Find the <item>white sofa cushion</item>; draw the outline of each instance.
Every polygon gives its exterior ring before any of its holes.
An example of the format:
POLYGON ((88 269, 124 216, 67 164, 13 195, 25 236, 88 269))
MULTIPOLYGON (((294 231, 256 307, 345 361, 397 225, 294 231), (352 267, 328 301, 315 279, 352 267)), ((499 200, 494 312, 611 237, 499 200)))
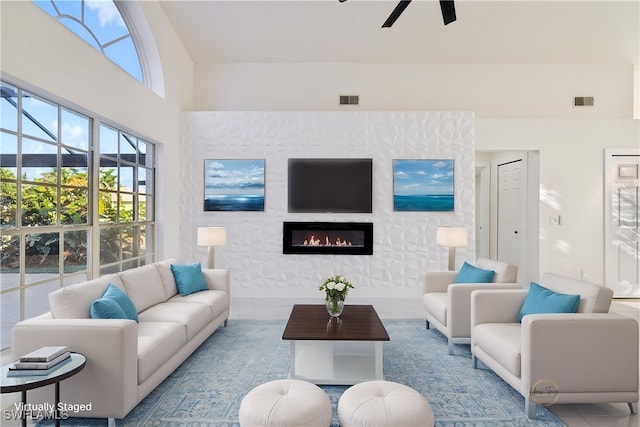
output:
POLYGON ((190 294, 184 297, 178 294, 171 298, 168 302, 174 302, 178 303, 182 302, 202 304, 209 307, 211 319, 215 319, 219 315, 225 311, 229 306, 229 296, 225 291, 211 290, 190 294))
POLYGON ((473 338, 475 345, 479 347, 515 376, 520 378, 521 372, 521 327, 520 323, 488 323, 477 325, 473 330, 473 338))
POLYGON ((117 274, 111 274, 96 279, 81 283, 67 286, 52 292, 49 295, 50 310, 53 318, 65 318, 69 319, 76 318, 91 318, 90 310, 92 302, 96 299, 100 298, 109 284, 112 284, 122 290, 125 289, 117 274))
POLYGON ((447 325, 447 316, 448 294, 443 292, 434 292, 432 293, 428 293, 423 296, 423 303, 427 311, 434 317, 443 325, 447 325))
POLYGON ((596 284, 551 273, 545 273, 541 279, 539 284, 553 291, 566 294, 580 294, 580 301, 576 313, 608 313, 610 305, 613 295, 613 290, 609 288, 596 284))
POLYGON ((176 259, 169 259, 154 264, 156 267, 161 277, 162 281, 165 291, 165 301, 169 299, 178 293, 177 287, 173 273, 171 269, 171 265, 176 263, 176 259))
POLYGON ((147 379, 163 365, 167 362, 168 359, 179 351, 187 342, 186 333, 183 325, 171 322, 140 322, 138 325, 138 384, 142 384, 147 379))
POLYGON ((185 328, 187 340, 191 340, 199 332, 212 320, 210 308, 204 304, 190 303, 166 302, 153 306, 139 314, 140 322, 170 322, 180 324, 185 328))
POLYGON ((505 262, 499 261, 481 257, 477 257, 475 266, 482 269, 495 271, 495 274, 493 280, 494 283, 515 283, 517 279, 517 268, 515 265, 511 265, 505 262))
POLYGON ((135 305, 138 312, 139 313, 152 306, 166 301, 166 295, 161 276, 157 269, 153 264, 143 266, 121 272, 119 276, 122 281, 126 292, 135 305))

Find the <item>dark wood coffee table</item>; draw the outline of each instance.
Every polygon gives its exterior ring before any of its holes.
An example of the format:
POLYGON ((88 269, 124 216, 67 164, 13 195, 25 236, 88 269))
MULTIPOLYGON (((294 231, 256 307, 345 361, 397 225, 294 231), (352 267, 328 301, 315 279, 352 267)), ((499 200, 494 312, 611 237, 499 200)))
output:
POLYGON ((324 305, 294 305, 281 339, 291 341, 290 366, 290 378, 305 380, 317 384, 350 385, 365 381, 383 379, 383 342, 391 339, 372 305, 353 305, 347 304, 340 318, 330 318, 324 305))

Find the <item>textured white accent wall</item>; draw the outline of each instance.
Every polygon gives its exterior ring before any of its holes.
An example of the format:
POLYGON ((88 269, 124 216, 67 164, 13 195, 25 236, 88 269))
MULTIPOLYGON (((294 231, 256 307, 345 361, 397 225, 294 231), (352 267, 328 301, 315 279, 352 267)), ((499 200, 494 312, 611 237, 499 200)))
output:
POLYGON ((473 113, 465 112, 191 112, 182 114, 182 156, 180 160, 185 187, 176 201, 181 207, 181 244, 183 261, 201 261, 206 249, 196 246, 196 229, 200 226, 227 226, 228 244, 216 249, 216 266, 231 269, 233 297, 321 297, 317 288, 328 275, 343 274, 357 287, 349 294, 358 297, 419 297, 425 271, 446 270, 448 251, 434 243, 437 225, 465 225, 469 231, 469 247, 458 251, 457 264, 474 259, 474 210, 475 186, 473 113), (374 159, 374 206, 372 214, 288 214, 287 209, 287 159, 293 157, 370 157, 374 159), (394 212, 392 160, 416 158, 455 159, 455 212, 394 212), (204 159, 265 159, 265 212, 204 212, 204 159), (374 254, 370 256, 338 255, 282 255, 282 225, 283 221, 361 221, 374 223, 374 254))

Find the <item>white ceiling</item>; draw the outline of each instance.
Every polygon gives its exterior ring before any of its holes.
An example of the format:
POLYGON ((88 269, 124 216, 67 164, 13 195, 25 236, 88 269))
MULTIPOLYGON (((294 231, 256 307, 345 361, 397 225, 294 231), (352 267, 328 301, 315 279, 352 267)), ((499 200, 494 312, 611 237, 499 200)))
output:
POLYGON ((640 57, 640 0, 603 1, 581 0, 511 0, 455 0, 457 21, 444 27, 439 4, 436 0, 414 0, 391 28, 380 27, 397 4, 397 0, 349 0, 342 3, 337 0, 200 0, 160 1, 168 18, 196 64, 318 62, 469 64, 638 64, 640 57))

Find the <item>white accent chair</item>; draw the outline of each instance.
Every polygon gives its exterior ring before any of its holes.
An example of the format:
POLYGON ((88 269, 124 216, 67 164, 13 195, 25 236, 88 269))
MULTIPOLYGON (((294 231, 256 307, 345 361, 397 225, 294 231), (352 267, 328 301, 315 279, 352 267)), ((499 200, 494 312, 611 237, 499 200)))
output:
POLYGON ((473 266, 486 270, 491 270, 495 272, 493 283, 453 283, 459 273, 455 271, 427 272, 423 285, 424 294, 423 301, 425 312, 426 328, 429 329, 432 323, 440 332, 448 338, 448 349, 451 356, 454 352, 454 344, 469 344, 471 340, 470 316, 471 308, 471 292, 478 289, 522 289, 522 286, 516 283, 518 267, 501 261, 479 257, 473 266))
POLYGON ((538 283, 542 286, 558 293, 580 295, 580 301, 576 313, 524 315, 520 324, 518 317, 528 290, 479 290, 473 292, 471 313, 472 333, 471 349, 474 369, 478 359, 525 397, 525 411, 529 418, 535 418, 538 403, 547 406, 556 403, 604 403, 627 402, 633 415, 637 413, 639 394, 639 347, 638 322, 630 317, 608 312, 613 294, 611 289, 584 281, 546 273, 538 283))

